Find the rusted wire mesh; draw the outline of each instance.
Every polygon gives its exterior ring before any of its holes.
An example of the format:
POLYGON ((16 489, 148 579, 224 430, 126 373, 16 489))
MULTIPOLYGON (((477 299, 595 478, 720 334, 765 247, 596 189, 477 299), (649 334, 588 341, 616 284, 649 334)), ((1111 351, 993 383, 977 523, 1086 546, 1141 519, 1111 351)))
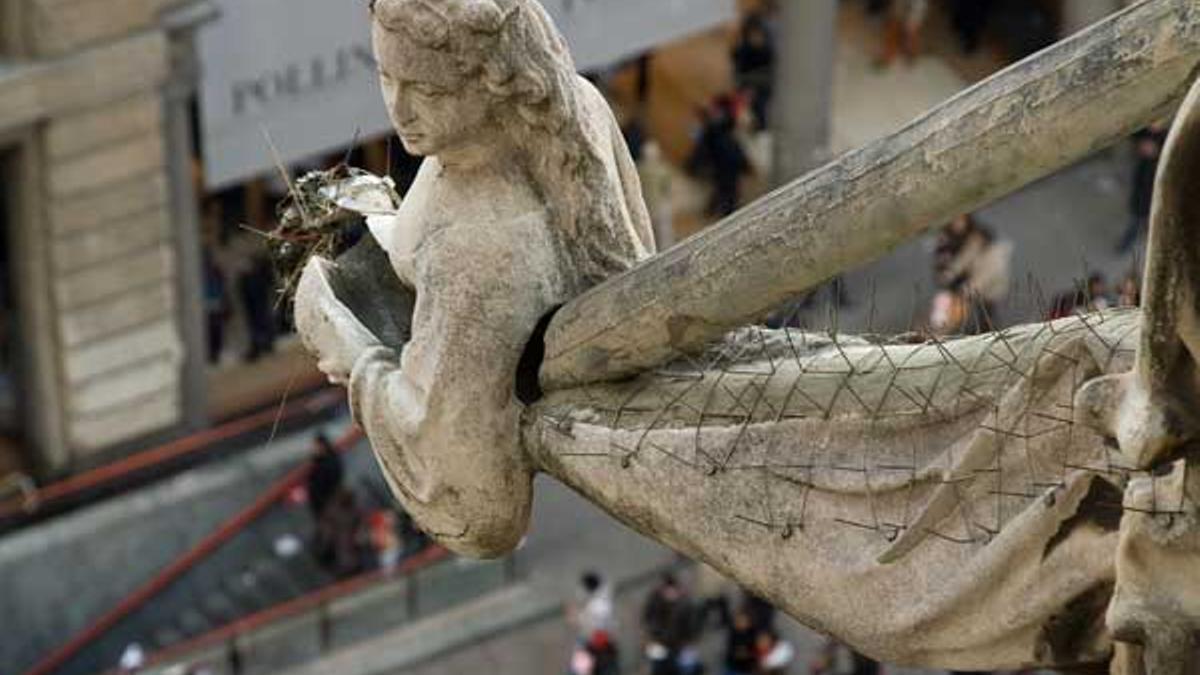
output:
MULTIPOLYGON (((738 480, 755 486, 753 501, 727 517, 787 537, 812 525, 813 517, 830 518, 840 526, 877 533, 882 544, 917 535, 965 545, 985 545, 1034 500, 1052 500, 1071 478, 1095 478, 1116 489, 1098 491, 1101 500, 1091 506, 1121 514, 1120 487, 1139 473, 1123 459, 1113 442, 1082 423, 1075 407, 1075 393, 1091 378, 1130 369, 1135 353, 1140 314, 1137 310, 1114 310, 961 338, 888 339, 788 329, 743 328, 698 356, 624 383, 591 386, 555 393, 536 409, 541 426, 558 437, 555 453, 565 461, 614 463, 622 468, 663 459, 700 480, 738 480)), ((1178 508, 1164 500, 1154 511, 1167 514, 1178 508)))

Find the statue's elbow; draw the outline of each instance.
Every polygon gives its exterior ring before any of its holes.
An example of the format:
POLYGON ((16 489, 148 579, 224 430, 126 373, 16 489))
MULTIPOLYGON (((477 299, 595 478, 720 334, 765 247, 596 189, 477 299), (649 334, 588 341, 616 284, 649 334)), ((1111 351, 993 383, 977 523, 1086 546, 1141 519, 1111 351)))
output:
POLYGON ((529 522, 529 509, 527 503, 510 509, 494 509, 488 514, 476 514, 468 520, 461 533, 456 536, 439 537, 439 542, 455 553, 464 556, 477 559, 493 559, 502 557, 517 549, 527 534, 529 522))
POLYGON ((525 535, 524 530, 519 531, 514 530, 501 533, 492 531, 478 535, 470 535, 454 538, 444 538, 441 543, 447 548, 458 555, 475 559, 487 560, 501 558, 516 550, 525 535))

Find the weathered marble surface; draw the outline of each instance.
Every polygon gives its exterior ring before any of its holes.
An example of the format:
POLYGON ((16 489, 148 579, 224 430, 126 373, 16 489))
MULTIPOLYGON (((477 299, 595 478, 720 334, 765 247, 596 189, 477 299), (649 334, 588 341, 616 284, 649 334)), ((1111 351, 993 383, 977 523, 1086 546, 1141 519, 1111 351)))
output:
POLYGON ((1153 217, 1146 309, 1084 316, 966 339, 912 343, 743 328, 701 353, 616 382, 536 391, 542 328, 552 309, 649 256, 653 245, 635 173, 604 100, 574 72, 559 35, 533 0, 375 0, 375 39, 389 111, 408 150, 430 156, 398 213, 368 219, 385 257, 367 247, 337 261, 311 260, 296 291, 296 325, 327 375, 349 386, 351 405, 400 501, 440 542, 469 555, 494 556, 510 551, 527 527, 533 473, 551 473, 638 530, 711 564, 808 623, 884 660, 939 667, 981 669, 1111 663, 1128 672, 1182 673, 1200 617, 1200 482, 1194 472, 1200 339, 1195 294, 1200 276, 1188 189, 1200 175, 1200 92, 1190 95, 1168 148, 1153 217))
POLYGON ((297 288, 295 321, 329 377, 348 384, 353 411, 372 439, 397 496, 426 529, 462 553, 496 556, 514 547, 527 527, 533 466, 519 441, 520 406, 513 383, 524 347, 542 316, 603 279, 625 270, 653 251, 653 239, 636 172, 616 123, 601 95, 573 71, 564 45, 539 4, 528 2, 437 2, 381 0, 374 5, 374 39, 386 102, 399 136, 410 152, 429 156, 396 216, 368 219, 373 236, 387 253, 395 275, 415 292, 411 338, 402 353, 385 347, 329 292, 321 273, 327 263, 315 258, 297 288))
POLYGON ((1102 661, 1111 646, 1102 618, 1113 583, 1113 562, 1123 482, 1132 472, 1097 432, 1077 423, 1072 399, 1082 381, 1131 366, 1139 314, 1121 312, 1020 327, 976 338, 911 345, 877 345, 854 339, 749 330, 728 346, 737 354, 680 374, 649 374, 626 383, 554 392, 532 409, 526 446, 543 469, 568 483, 637 529, 717 568, 776 601, 793 616, 887 661, 973 669, 1102 661), (1081 601, 1068 626, 1054 628, 1055 615, 1081 601))

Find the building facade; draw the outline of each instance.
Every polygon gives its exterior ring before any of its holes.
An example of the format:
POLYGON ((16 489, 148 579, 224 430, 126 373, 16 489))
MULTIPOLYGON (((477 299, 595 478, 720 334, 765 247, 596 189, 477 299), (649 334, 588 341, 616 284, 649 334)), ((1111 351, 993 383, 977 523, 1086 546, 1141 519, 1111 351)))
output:
MULTIPOLYGON (((0 476, 15 468, 44 478, 88 468, 150 443, 251 407, 277 402, 284 392, 323 381, 288 331, 286 308, 267 296, 277 284, 259 237, 249 229, 271 229, 275 204, 287 191, 274 163, 278 156, 293 172, 346 160, 377 172, 390 171, 402 186, 417 161, 399 151, 378 91, 365 5, 297 0, 0 0, 0 158, 4 168, 0 210, 0 476), (264 129, 277 147, 266 147, 264 129)), ((705 0, 647 5, 639 0, 542 1, 568 37, 581 68, 597 68, 638 54, 651 47, 734 19, 735 0, 705 0)))
POLYGON ((1 0, 3 37, 0 47, 0 160, 3 164, 4 287, 8 298, 3 329, 9 410, 4 442, 28 472, 48 476, 97 464, 110 449, 200 422, 188 413, 203 409, 202 344, 188 344, 202 338, 195 201, 187 163, 190 128, 187 100, 194 81, 190 56, 191 9, 176 0, 1 0))

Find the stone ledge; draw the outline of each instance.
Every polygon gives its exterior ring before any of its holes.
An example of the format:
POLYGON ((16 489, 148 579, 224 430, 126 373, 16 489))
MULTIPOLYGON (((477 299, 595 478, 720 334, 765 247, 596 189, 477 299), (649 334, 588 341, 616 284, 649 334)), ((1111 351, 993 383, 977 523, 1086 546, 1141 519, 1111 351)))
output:
POLYGON ((78 386, 115 371, 166 353, 180 355, 182 348, 174 322, 169 317, 157 322, 144 325, 116 335, 66 351, 64 363, 65 379, 68 384, 78 386))
POLYGON ((155 392, 151 392, 139 399, 135 399, 115 408, 111 408, 106 414, 76 418, 68 421, 68 442, 77 459, 83 455, 110 447, 115 444, 133 440, 159 430, 165 429, 179 423, 182 414, 177 385, 173 384, 155 392))
POLYGON ((106 146, 152 134, 160 135, 163 118, 163 102, 155 92, 143 92, 126 99, 96 109, 54 119, 49 126, 46 135, 46 148, 48 157, 52 160, 70 158, 102 149, 106 146))
POLYGON ((64 237, 89 229, 102 227, 140 215, 157 208, 166 211, 169 201, 167 176, 161 170, 155 170, 142 175, 132 177, 121 183, 112 185, 100 192, 89 195, 52 201, 49 205, 49 218, 51 227, 56 237, 64 237))
POLYGON ((56 199, 84 194, 93 194, 138 176, 163 170, 166 164, 165 142, 161 133, 152 133, 107 146, 94 151, 60 159, 49 164, 47 182, 49 195, 56 199))
POLYGON ((58 273, 68 274, 99 265, 112 264, 117 260, 159 243, 166 245, 169 233, 170 215, 163 206, 154 206, 145 213, 114 221, 106 225, 81 232, 73 236, 56 238, 52 244, 54 267, 58 273))
POLYGON ((169 46, 165 33, 153 30, 130 36, 120 41, 73 54, 64 58, 37 62, 0 76, 0 125, 0 132, 20 128, 46 118, 89 110, 144 92, 156 90, 165 82, 169 72, 169 46))
POLYGON ((55 297, 60 311, 81 310, 136 292, 148 285, 155 284, 172 287, 174 283, 175 261, 174 250, 164 245, 153 245, 134 253, 112 261, 110 265, 90 268, 70 275, 60 276, 55 283, 55 297))
POLYGON ((471 644, 546 618, 562 610, 561 600, 531 586, 526 582, 511 587, 348 648, 331 656, 285 672, 289 675, 324 675, 328 673, 347 675, 384 675, 402 671, 452 652, 464 645, 471 644))
POLYGON ((61 340, 67 347, 79 347, 91 341, 110 338, 123 332, 173 316, 175 309, 175 292, 173 286, 167 283, 154 283, 115 298, 108 302, 91 305, 86 308, 62 313, 59 317, 61 340))

